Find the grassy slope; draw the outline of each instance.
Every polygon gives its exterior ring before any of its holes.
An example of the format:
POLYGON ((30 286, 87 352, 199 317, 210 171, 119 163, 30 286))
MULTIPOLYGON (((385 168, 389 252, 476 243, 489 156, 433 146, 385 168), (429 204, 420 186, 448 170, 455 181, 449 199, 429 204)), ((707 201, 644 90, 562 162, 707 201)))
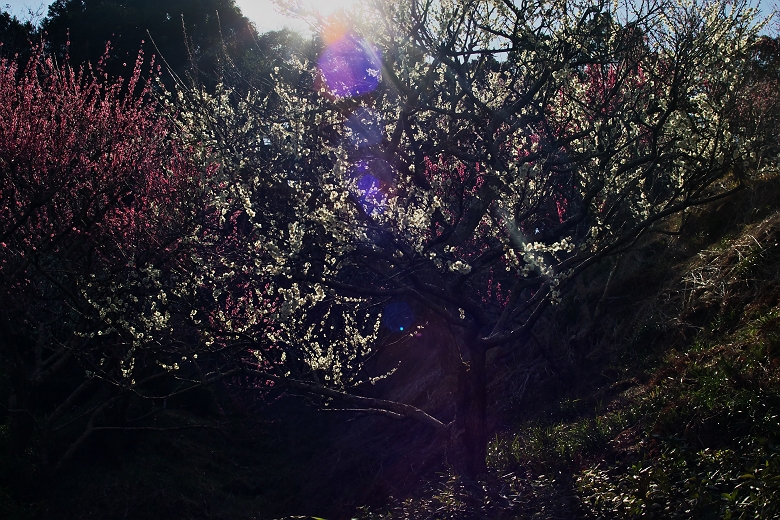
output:
POLYGON ((603 291, 609 268, 594 274, 589 282, 572 293, 536 340, 537 348, 497 371, 496 406, 503 420, 488 451, 491 473, 483 483, 466 484, 444 474, 424 492, 382 511, 364 511, 365 518, 780 518, 780 187, 775 177, 765 179, 733 200, 688 215, 680 236, 650 239, 619 265, 606 297, 603 291), (603 301, 598 327, 588 327, 594 312, 582 310, 582 300, 589 300, 591 310, 603 301), (587 339, 576 336, 588 328, 587 339))

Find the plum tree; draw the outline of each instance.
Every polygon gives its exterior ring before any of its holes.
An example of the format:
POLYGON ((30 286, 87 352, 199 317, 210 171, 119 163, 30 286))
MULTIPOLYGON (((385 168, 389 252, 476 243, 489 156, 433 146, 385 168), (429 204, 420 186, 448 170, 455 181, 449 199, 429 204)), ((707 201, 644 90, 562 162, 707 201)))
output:
MULTIPOLYGON (((239 327, 256 364, 246 372, 290 390, 314 393, 393 417, 414 417, 446 433, 456 471, 473 478, 486 470, 486 357, 489 349, 523 349, 537 321, 588 268, 630 249, 639 237, 662 227, 667 217, 735 193, 752 172, 772 164, 771 131, 731 124, 744 105, 751 51, 762 26, 745 2, 637 2, 404 0, 372 3, 358 12, 322 22, 320 56, 288 63, 301 71, 295 80, 277 81, 274 93, 238 95, 225 87, 215 96, 195 91, 181 98, 186 139, 219 162, 226 182, 212 204, 245 238, 203 264, 223 266, 212 273, 213 284, 228 291, 243 284, 270 297, 251 308, 260 317, 239 327), (423 316, 435 316, 450 331, 442 358, 447 372, 458 380, 454 397, 455 419, 447 423, 409 405, 364 397, 351 390, 363 377, 360 367, 386 334, 425 333, 423 316)), ((773 98, 754 110, 778 106, 773 98)), ((227 317, 219 327, 232 330, 227 317)))
MULTIPOLYGON (((125 415, 127 399, 136 396, 155 404, 159 389, 155 382, 199 351, 198 341, 185 342, 190 309, 165 291, 181 264, 184 241, 197 221, 202 183, 209 170, 196 168, 188 150, 172 134, 170 120, 164 116, 152 95, 153 81, 140 81, 143 57, 140 53, 130 79, 108 80, 97 70, 60 65, 36 48, 24 70, 14 61, 0 60, 0 284, 0 357, 10 385, 8 404, 12 454, 22 454, 32 439, 38 439, 41 459, 47 464, 51 433, 68 427, 74 443, 57 457, 67 459, 92 432, 110 426, 107 415, 125 415)), ((150 75, 157 73, 152 61, 150 75)))

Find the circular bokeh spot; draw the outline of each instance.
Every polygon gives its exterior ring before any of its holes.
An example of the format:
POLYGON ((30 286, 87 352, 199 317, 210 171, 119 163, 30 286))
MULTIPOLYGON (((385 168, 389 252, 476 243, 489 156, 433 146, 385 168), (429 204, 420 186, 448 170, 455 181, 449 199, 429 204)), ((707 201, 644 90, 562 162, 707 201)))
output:
POLYGON ((382 321, 382 325, 391 331, 400 332, 409 331, 414 321, 414 315, 410 306, 404 302, 394 302, 386 305, 383 310, 382 321))
POLYGON ((380 189, 380 182, 377 178, 367 173, 358 179, 357 185, 360 193, 360 200, 365 212, 369 214, 376 212, 381 213, 384 209, 386 198, 384 194, 380 189))
POLYGON ((354 179, 357 190, 356 194, 365 212, 369 214, 384 212, 388 198, 388 194, 394 190, 394 176, 393 169, 384 161, 377 159, 368 159, 357 162, 350 171, 349 176, 354 179))
POLYGON ((329 45, 319 58, 318 65, 330 94, 338 98, 353 97, 371 92, 377 88, 381 79, 381 59, 377 50, 363 39, 351 34, 346 34, 329 45))
POLYGON ((382 140, 383 130, 382 120, 376 112, 370 109, 363 107, 358 107, 345 123, 345 127, 347 130, 347 136, 351 144, 359 148, 378 144, 382 140))

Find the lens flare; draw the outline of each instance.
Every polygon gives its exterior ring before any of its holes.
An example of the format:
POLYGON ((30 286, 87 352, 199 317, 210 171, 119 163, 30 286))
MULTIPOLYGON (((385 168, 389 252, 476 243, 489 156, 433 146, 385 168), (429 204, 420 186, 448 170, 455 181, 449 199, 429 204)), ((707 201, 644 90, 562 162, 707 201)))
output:
POLYGON ((410 306, 405 302, 394 302, 386 305, 383 310, 382 319, 382 325, 392 331, 402 332, 409 329, 414 321, 414 314, 410 306))
POLYGON ((394 191, 395 180, 392 167, 384 161, 377 159, 360 160, 350 171, 349 176, 354 180, 357 190, 356 194, 364 210, 368 214, 376 213, 380 214, 384 212, 389 194, 394 191))
POLYGON ((313 12, 325 17, 331 16, 342 11, 348 10, 353 7, 358 3, 357 0, 298 0, 292 4, 297 7, 296 11, 301 12, 313 12))
POLYGON ((375 212, 380 213, 383 211, 386 200, 386 198, 380 189, 380 184, 379 180, 370 174, 365 174, 358 180, 357 185, 360 192, 360 200, 366 213, 370 214, 375 212))
POLYGON ((318 61, 318 66, 323 78, 328 92, 336 98, 343 98, 359 96, 374 91, 378 86, 381 80, 381 58, 377 49, 365 40, 357 36, 348 33, 331 43, 322 54, 318 61))
POLYGON ((376 112, 368 108, 362 107, 358 107, 345 123, 346 133, 347 138, 352 145, 359 148, 371 146, 378 144, 382 139, 384 126, 381 118, 376 112))

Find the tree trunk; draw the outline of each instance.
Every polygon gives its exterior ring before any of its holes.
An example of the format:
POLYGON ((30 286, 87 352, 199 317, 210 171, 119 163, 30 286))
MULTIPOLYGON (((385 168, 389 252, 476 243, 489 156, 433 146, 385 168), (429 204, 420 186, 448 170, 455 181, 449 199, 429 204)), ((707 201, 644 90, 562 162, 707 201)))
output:
POLYGON ((9 422, 9 435, 8 452, 11 457, 22 456, 29 446, 36 424, 31 408, 33 402, 32 387, 21 353, 23 346, 19 340, 8 333, 8 339, 0 344, 1 360, 7 363, 7 373, 10 379, 11 392, 8 398, 7 403, 9 422))
POLYGON ((12 394, 8 398, 9 432, 8 454, 12 457, 21 457, 30 445, 36 427, 36 423, 32 414, 29 410, 31 401, 30 393, 28 385, 18 385, 14 387, 12 394))
POLYGON ((458 375, 458 381, 456 393, 456 416, 451 439, 451 447, 453 454, 452 462, 456 473, 463 477, 473 480, 486 473, 487 436, 486 427, 486 382, 485 367, 486 353, 484 349, 477 347, 468 349, 470 359, 462 361, 458 375))

